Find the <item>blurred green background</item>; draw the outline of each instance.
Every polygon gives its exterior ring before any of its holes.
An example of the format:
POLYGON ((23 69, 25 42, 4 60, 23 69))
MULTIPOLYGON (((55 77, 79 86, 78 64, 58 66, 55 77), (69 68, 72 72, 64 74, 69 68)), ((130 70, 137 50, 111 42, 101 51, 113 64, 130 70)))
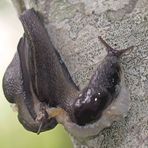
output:
POLYGON ((67 134, 63 127, 59 125, 54 129, 50 131, 42 133, 39 135, 35 134, 25 130, 19 122, 17 118, 17 112, 14 112, 10 106, 10 105, 6 100, 3 94, 2 87, 2 80, 5 70, 12 59, 13 56, 16 51, 17 44, 19 40, 23 33, 23 30, 21 24, 18 19, 16 12, 11 2, 12 1, 4 0, 0 0, 0 148, 72 148, 72 145, 70 139, 67 134))

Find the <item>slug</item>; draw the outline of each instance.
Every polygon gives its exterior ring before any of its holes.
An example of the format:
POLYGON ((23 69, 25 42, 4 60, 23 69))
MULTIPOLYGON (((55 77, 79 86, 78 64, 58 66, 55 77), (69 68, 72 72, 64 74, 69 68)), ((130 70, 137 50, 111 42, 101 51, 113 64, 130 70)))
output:
POLYGON ((68 71, 65 65, 61 60, 62 60, 60 56, 52 44, 49 37, 47 32, 42 22, 41 17, 34 9, 29 9, 24 12, 20 17, 20 19, 24 29, 24 36, 20 40, 18 44, 17 51, 12 61, 8 67, 4 75, 3 82, 3 87, 4 93, 7 99, 11 103, 15 103, 18 108, 18 116, 19 120, 26 129, 35 132, 41 132, 50 129, 54 128, 57 124, 56 118, 50 118, 46 112, 45 107, 51 108, 55 107, 59 104, 65 104, 65 98, 71 94, 75 93, 78 89, 75 84, 72 80, 68 71))
POLYGON ((74 119, 78 125, 83 125, 83 126, 88 123, 90 123, 100 118, 104 109, 108 107, 113 100, 116 99, 120 92, 121 86, 120 87, 121 77, 121 71, 119 59, 122 54, 133 47, 128 47, 130 48, 120 50, 116 50, 111 47, 100 37, 99 36, 100 41, 106 46, 107 55, 97 69, 93 75, 88 85, 80 94, 73 105, 74 113, 74 119))

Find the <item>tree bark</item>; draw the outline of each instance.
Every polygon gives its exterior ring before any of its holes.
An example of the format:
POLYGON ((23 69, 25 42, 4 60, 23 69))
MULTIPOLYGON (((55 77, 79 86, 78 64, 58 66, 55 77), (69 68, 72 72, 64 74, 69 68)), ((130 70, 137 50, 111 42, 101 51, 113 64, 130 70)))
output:
POLYGON ((100 61, 102 60, 106 53, 103 46, 98 42, 98 36, 102 36, 104 38, 114 47, 121 49, 134 45, 134 50, 122 58, 122 64, 124 71, 126 82, 130 92, 130 108, 127 117, 123 118, 118 121, 113 123, 112 126, 102 131, 96 136, 86 140, 84 145, 80 144, 77 140, 72 137, 72 140, 75 148, 117 148, 144 148, 148 147, 148 65, 148 0, 72 0, 12 0, 17 10, 19 16, 24 10, 32 7, 40 12, 44 18, 44 23, 47 29, 53 44, 59 52, 62 58, 66 64, 75 83, 80 86, 81 90, 88 82, 90 77, 100 61))

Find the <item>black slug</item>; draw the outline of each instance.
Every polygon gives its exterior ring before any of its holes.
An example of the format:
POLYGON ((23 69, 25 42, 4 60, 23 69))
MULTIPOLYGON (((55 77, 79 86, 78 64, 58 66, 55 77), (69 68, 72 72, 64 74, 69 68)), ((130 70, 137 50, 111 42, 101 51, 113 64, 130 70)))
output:
POLYGON ((100 37, 99 36, 100 41, 106 46, 107 55, 97 69, 93 75, 88 85, 80 94, 73 105, 74 119, 78 125, 84 126, 85 125, 99 119, 101 116, 103 111, 118 95, 120 91, 121 71, 120 66, 119 59, 122 54, 123 53, 129 49, 133 48, 131 47, 121 50, 116 50, 111 47, 100 37))
POLYGON ((65 100, 66 96, 77 91, 77 87, 73 82, 63 61, 61 65, 61 60, 62 60, 60 56, 52 44, 45 28, 42 23, 42 21, 38 13, 33 10, 34 9, 29 9, 24 12, 20 17, 23 27, 25 32, 23 37, 20 40, 17 49, 17 53, 8 67, 5 73, 3 80, 3 87, 4 93, 6 97, 10 103, 16 103, 18 110, 18 118, 25 128, 36 133, 38 130, 42 131, 53 128, 57 125, 55 118, 48 119, 48 115, 45 110, 45 106, 51 107, 55 107, 59 104, 65 104, 65 100))

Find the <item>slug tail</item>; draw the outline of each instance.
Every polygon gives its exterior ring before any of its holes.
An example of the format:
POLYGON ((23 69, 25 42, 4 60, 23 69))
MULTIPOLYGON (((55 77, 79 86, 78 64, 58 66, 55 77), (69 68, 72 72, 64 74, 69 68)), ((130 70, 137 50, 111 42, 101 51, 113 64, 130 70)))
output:
POLYGON ((100 36, 98 38, 106 48, 107 53, 109 54, 113 54, 119 57, 124 53, 129 50, 134 48, 134 46, 131 46, 125 49, 117 50, 113 48, 100 36))

